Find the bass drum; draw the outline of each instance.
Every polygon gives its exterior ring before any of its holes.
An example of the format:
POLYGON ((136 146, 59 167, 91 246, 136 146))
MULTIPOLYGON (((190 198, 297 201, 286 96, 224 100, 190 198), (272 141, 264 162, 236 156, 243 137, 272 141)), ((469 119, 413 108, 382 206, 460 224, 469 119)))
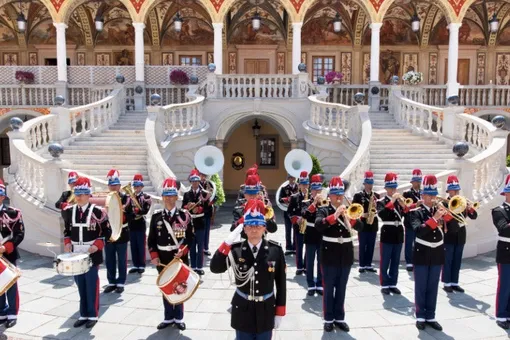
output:
POLYGON ((107 212, 110 225, 112 230, 112 234, 110 240, 114 242, 119 239, 122 231, 123 225, 123 207, 120 196, 117 192, 100 192, 96 193, 93 193, 90 199, 90 203, 99 206, 104 207, 107 212))
POLYGON ((281 184, 281 185, 278 189, 276 193, 276 202, 278 207, 283 211, 287 211, 288 207, 288 204, 284 204, 280 202, 279 203, 279 199, 281 192, 282 189, 289 184, 289 181, 285 181, 285 182, 281 184))
POLYGON ((200 276, 193 270, 179 259, 175 258, 160 272, 156 283, 158 287, 163 294, 164 297, 170 304, 175 305, 181 304, 190 299, 199 287, 200 281, 200 276))

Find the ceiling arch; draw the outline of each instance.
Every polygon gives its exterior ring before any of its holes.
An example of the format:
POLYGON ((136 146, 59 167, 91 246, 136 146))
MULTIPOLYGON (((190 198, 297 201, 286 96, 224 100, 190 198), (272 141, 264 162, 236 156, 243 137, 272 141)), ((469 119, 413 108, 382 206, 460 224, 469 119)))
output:
MULTIPOLYGON (((39 2, 44 5, 53 21, 56 22, 58 18, 58 16, 57 12, 54 7, 49 0, 37 0, 37 2, 39 2)), ((0 8, 7 4, 11 3, 16 5, 20 3, 16 0, 0 0, 0 8)))
POLYGON ((350 7, 359 6, 359 8, 363 9, 369 22, 373 22, 376 17, 376 13, 374 9, 371 5, 368 5, 368 0, 314 0, 306 0, 303 4, 299 13, 299 20, 303 22, 308 15, 308 12, 312 9, 321 4, 325 6, 338 6, 342 5, 345 7, 350 7))
MULTIPOLYGON (((430 0, 428 2, 440 8, 448 23, 456 22, 460 22, 455 14, 449 1, 456 1, 454 0, 430 0)), ((397 5, 400 3, 405 3, 411 1, 395 0, 386 0, 383 1, 379 10, 376 16, 377 22, 382 22, 385 18, 386 14, 392 5, 397 5)), ((420 4, 423 1, 419 1, 420 4)))
MULTIPOLYGON (((225 0, 222 5, 218 13, 213 18, 214 22, 225 22, 228 13, 229 13, 233 6, 239 3, 239 0, 225 0)), ((267 2, 273 3, 277 1, 282 5, 286 12, 289 17, 289 22, 298 22, 298 17, 296 11, 294 7, 290 2, 290 0, 264 0, 264 2, 269 1, 267 2)), ((257 2, 254 0, 246 0, 254 4, 257 2)), ((259 4, 263 2, 262 0, 259 0, 259 4)))
MULTIPOLYGON (((66 0, 61 7, 59 12, 59 16, 60 22, 68 23, 71 16, 74 11, 80 6, 89 2, 93 2, 90 0, 66 0)), ((139 16, 134 7, 129 0, 116 0, 123 4, 123 5, 129 14, 132 21, 135 22, 139 22, 138 19, 139 16)), ((109 0, 102 0, 103 3, 108 4, 109 0)))

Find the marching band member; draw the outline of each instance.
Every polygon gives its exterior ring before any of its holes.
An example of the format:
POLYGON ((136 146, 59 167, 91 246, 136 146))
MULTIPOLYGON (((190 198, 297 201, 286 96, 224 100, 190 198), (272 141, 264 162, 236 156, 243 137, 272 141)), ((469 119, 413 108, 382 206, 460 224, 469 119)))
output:
POLYGON ((108 285, 104 288, 104 293, 109 293, 115 291, 118 293, 123 293, 127 275, 127 248, 130 236, 128 224, 134 217, 132 204, 130 196, 120 191, 121 185, 119 172, 113 168, 107 175, 109 192, 116 192, 119 194, 123 208, 123 222, 122 231, 119 239, 115 241, 108 239, 106 240, 105 253, 105 260, 107 271, 107 275, 108 285), (119 276, 117 277, 117 263, 118 267, 119 276))
MULTIPOLYGON (((412 256, 413 252, 413 248, 415 237, 415 232, 411 225, 409 212, 404 215, 405 237, 405 252, 406 270, 410 272, 413 271, 412 256)), ((412 172, 412 176, 411 180, 412 188, 403 192, 403 195, 405 199, 411 198, 414 204, 418 205, 419 201, 421 204, 421 191, 422 173, 420 169, 414 169, 412 172)))
POLYGON ((133 266, 129 271, 129 273, 144 273, 146 264, 146 231, 147 227, 145 217, 149 212, 152 202, 150 196, 142 191, 144 186, 142 174, 134 174, 132 185, 134 191, 136 202, 132 202, 134 217, 128 224, 130 235, 130 244, 133 266))
POLYGON ((286 213, 290 219, 294 232, 294 244, 296 267, 296 275, 301 275, 306 272, 304 265, 303 251, 304 243, 304 235, 300 232, 298 223, 302 218, 302 204, 305 196, 309 196, 309 183, 308 172, 303 171, 300 173, 299 184, 299 191, 296 193, 291 195, 288 200, 288 209, 286 213))
POLYGON ((211 261, 210 268, 213 273, 225 273, 230 265, 234 271, 237 288, 232 300, 231 326, 236 330, 236 340, 268 340, 272 338, 272 330, 278 328, 286 311, 286 267, 283 249, 278 243, 263 238, 265 231, 266 221, 264 216, 265 206, 263 202, 257 199, 250 199, 246 205, 243 221, 227 238, 215 253, 211 261), (234 243, 243 229, 247 236, 247 240, 234 243), (276 292, 273 290, 276 285, 276 292))
MULTIPOLYGON (((211 226, 211 219, 213 214, 214 204, 217 199, 217 195, 213 200, 209 200, 206 202, 204 202, 204 223, 205 227, 204 248, 204 252, 203 250, 204 255, 212 255, 209 251, 210 230, 211 226)), ((209 183, 207 179, 207 175, 200 172, 200 185, 204 190, 208 191, 212 191, 213 189, 209 183)))
POLYGON ((400 290, 396 287, 398 280, 398 271, 402 246, 404 239, 404 230, 402 221, 402 217, 409 209, 399 197, 397 190, 398 185, 397 180, 397 174, 393 173, 387 173, 385 177, 385 187, 387 195, 377 201, 377 211, 382 223, 381 229, 380 244, 381 261, 380 262, 380 274, 381 293, 388 295, 391 293, 397 294, 401 294, 400 290))
POLYGON ((198 170, 193 169, 188 178, 191 183, 191 189, 184 194, 182 205, 191 214, 194 233, 194 237, 192 242, 190 245, 190 251, 191 267, 198 275, 204 275, 203 265, 204 249, 205 231, 204 206, 208 204, 210 194, 202 190, 200 186, 200 175, 198 170))
MULTIPOLYGON (((258 165, 254 164, 253 166, 246 171, 246 175, 245 180, 249 177, 247 176, 252 176, 254 175, 259 176, 258 171, 258 165)), ((244 193, 246 191, 244 190, 245 184, 241 184, 240 187, 236 201, 242 200, 245 199, 244 193)))
MULTIPOLYGON (((176 208, 176 203, 178 199, 178 191, 176 179, 168 178, 163 182, 162 197, 165 206, 163 210, 156 211, 152 216, 149 229, 149 233, 147 242, 152 264, 157 266, 158 273, 162 271, 165 265, 169 263, 176 257, 181 259, 187 266, 189 262, 188 254, 189 250, 188 247, 191 243, 193 238, 193 233, 191 221, 191 216, 187 210, 176 208)), ((164 321, 157 326, 157 329, 163 329, 171 324, 175 323, 178 329, 182 331, 186 329, 185 323, 183 322, 184 312, 183 304, 175 305, 171 305, 163 295, 164 315, 164 321)))
POLYGON ((302 218, 306 219, 307 225, 304 237, 304 242, 306 245, 306 259, 305 266, 307 269, 306 274, 308 290, 308 296, 313 296, 316 291, 318 295, 323 295, 322 266, 320 250, 322 236, 315 227, 315 223, 317 212, 317 208, 320 204, 322 185, 323 180, 321 174, 316 174, 311 177, 311 196, 308 202, 303 202, 302 209, 302 218), (315 258, 317 258, 317 277, 315 280, 314 276, 315 258))
POLYGON ((369 171, 366 171, 364 177, 364 190, 361 191, 355 194, 352 200, 352 203, 357 203, 362 205, 365 211, 361 220, 363 223, 360 230, 358 230, 359 248, 359 272, 363 273, 366 271, 375 273, 376 269, 373 268, 372 263, 378 228, 378 220, 376 217, 376 202, 381 196, 373 191, 374 178, 373 172, 369 171), (369 217, 373 218, 373 222, 369 221, 369 217))
POLYGON ((90 180, 85 177, 79 177, 75 183, 74 192, 76 199, 76 204, 67 206, 63 212, 63 217, 65 222, 64 235, 64 245, 65 252, 89 252, 92 265, 88 272, 74 277, 77 285, 80 297, 80 318, 73 324, 76 328, 83 325, 87 328, 93 327, 97 322, 99 314, 99 295, 100 283, 98 274, 99 266, 103 261, 103 248, 106 240, 110 239, 111 231, 106 211, 102 208, 88 203, 91 195, 91 187, 90 180))
MULTIPOLYGON (((288 209, 284 212, 285 234, 286 244, 285 255, 296 253, 296 249, 297 245, 294 243, 292 243, 296 241, 296 235, 294 231, 294 238, 292 238, 293 222, 292 224, 291 220, 288 209)), ((282 189, 280 193, 280 197, 277 197, 280 203, 289 204, 292 195, 298 193, 298 187, 295 182, 296 178, 288 174, 287 179, 289 183, 284 187, 282 189)))
POLYGON ((345 311, 344 307, 346 288, 352 264, 354 260, 351 227, 361 227, 361 222, 356 220, 349 220, 345 214, 347 209, 342 203, 344 195, 344 185, 341 177, 333 177, 330 182, 329 187, 329 204, 318 209, 315 227, 322 235, 321 255, 324 289, 323 306, 325 323, 323 328, 327 332, 332 332, 335 324, 343 331, 349 332, 350 328, 345 321, 345 311))
POLYGON ((509 249, 510 239, 510 175, 507 175, 504 188, 500 195, 505 196, 505 200, 502 205, 492 209, 492 219, 499 235, 499 239, 497 244, 496 261, 498 268, 498 280, 496 300, 496 322, 498 326, 506 330, 510 328, 510 253, 509 249))
POLYGON ((57 202, 55 203, 55 207, 58 209, 64 210, 67 205, 69 205, 68 200, 72 195, 74 186, 77 179, 78 179, 78 174, 73 171, 68 174, 68 185, 70 189, 63 192, 62 192, 61 196, 57 202))
MULTIPOLYGON (((464 246, 466 242, 467 231, 465 225, 456 219, 464 220, 468 217, 473 220, 478 217, 476 210, 468 203, 465 211, 458 215, 452 216, 447 214, 444 219, 445 223, 445 233, 444 237, 445 249, 445 262, 442 273, 442 281, 444 284, 444 290, 449 293, 456 292, 464 293, 464 289, 460 287, 458 283, 464 246)), ((452 175, 447 178, 447 185, 448 201, 459 193, 461 189, 459 183, 457 176, 452 175)))
POLYGON ((423 179, 422 199, 423 203, 417 208, 412 210, 410 214, 410 219, 411 227, 415 230, 416 234, 413 257, 415 290, 416 322, 416 326, 419 330, 423 330, 427 324, 436 330, 441 331, 442 327, 435 319, 435 314, 440 273, 444 260, 443 232, 440 226, 441 221, 447 212, 443 205, 435 203, 435 198, 438 194, 437 187, 437 178, 433 175, 426 175, 423 179))
MULTIPOLYGON (((243 223, 243 217, 246 204, 247 200, 257 199, 261 200, 262 198, 260 182, 258 175, 251 175, 247 177, 243 188, 244 192, 243 194, 245 198, 241 199, 236 202, 236 206, 234 207, 233 214, 234 221, 232 222, 231 231, 233 231, 239 224, 243 223)), ((270 233, 275 233, 277 230, 277 225, 274 216, 266 221, 266 230, 270 233)), ((240 234, 244 237, 243 233, 240 234)))
MULTIPOLYGON (((3 181, 0 178, 0 217, 2 222, 0 226, 0 256, 2 256, 16 267, 16 260, 20 258, 19 253, 17 248, 24 239, 25 230, 21 210, 8 206, 3 203, 6 197, 6 189, 3 181)), ((15 283, 2 295, 0 295, 0 324, 5 323, 5 328, 10 328, 15 326, 17 322, 17 317, 19 310, 19 295, 17 282, 15 283)), ((0 270, 1 268, 2 264, 0 264, 0 270)))

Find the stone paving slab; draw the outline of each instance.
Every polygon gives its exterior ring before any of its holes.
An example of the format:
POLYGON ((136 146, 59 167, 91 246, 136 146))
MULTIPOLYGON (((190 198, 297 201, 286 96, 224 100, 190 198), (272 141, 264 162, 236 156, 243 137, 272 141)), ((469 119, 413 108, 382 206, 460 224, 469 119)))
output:
MULTIPOLYGON (((92 330, 71 328, 78 316, 79 296, 73 278, 58 276, 52 267, 52 259, 22 252, 22 258, 18 263, 24 274, 19 280, 21 308, 18 324, 7 331, 0 325, 0 339, 55 339, 136 340, 140 339, 213 340, 233 340, 236 336, 230 326, 230 315, 227 311, 235 289, 229 286, 229 276, 212 274, 207 267, 201 286, 191 300, 184 304, 187 330, 181 333, 172 326, 159 332, 155 327, 163 318, 162 298, 156 285, 157 271, 150 264, 142 277, 138 274, 129 274, 124 294, 100 294, 100 320, 92 330)), ((337 330, 331 333, 324 333, 322 329, 322 300, 321 296, 307 297, 305 276, 295 276, 295 258, 287 255, 287 312, 280 329, 274 332, 273 339, 284 340, 319 339, 323 340, 342 339, 365 339, 369 340, 390 339, 404 340, 409 339, 508 339, 510 334, 496 326, 494 316, 495 297, 497 282, 497 271, 493 252, 464 261, 460 279, 467 294, 447 294, 440 288, 438 297, 437 318, 444 328, 444 332, 437 332, 428 328, 420 332, 414 326, 414 287, 413 276, 402 265, 399 272, 399 286, 402 296, 381 296, 378 275, 370 273, 359 274, 355 265, 351 271, 346 296, 346 319, 352 330, 347 334, 337 330)), ((231 210, 227 207, 221 210, 217 220, 220 225, 214 227, 211 236, 211 251, 216 249, 229 232, 231 210)), ((284 240, 284 226, 279 224, 279 231, 270 238, 280 241, 284 240)), ((101 265, 100 273, 101 285, 106 285, 106 269, 101 265)), ((283 218, 277 208, 277 219, 282 222, 283 218)))

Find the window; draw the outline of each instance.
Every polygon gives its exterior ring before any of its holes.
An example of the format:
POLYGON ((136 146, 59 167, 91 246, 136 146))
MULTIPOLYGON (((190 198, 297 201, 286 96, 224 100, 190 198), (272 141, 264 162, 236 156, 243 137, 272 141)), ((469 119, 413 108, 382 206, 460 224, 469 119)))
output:
POLYGON ((317 57, 313 57, 313 61, 312 80, 313 82, 317 82, 317 77, 320 76, 324 76, 329 72, 334 70, 335 66, 335 57, 319 56, 317 57))
POLYGON ((202 57, 200 56, 180 56, 180 65, 183 66, 198 66, 202 65, 202 57))
POLYGON ((278 142, 278 136, 269 136, 259 136, 257 143, 257 164, 262 168, 277 168, 278 162, 277 158, 278 142))

